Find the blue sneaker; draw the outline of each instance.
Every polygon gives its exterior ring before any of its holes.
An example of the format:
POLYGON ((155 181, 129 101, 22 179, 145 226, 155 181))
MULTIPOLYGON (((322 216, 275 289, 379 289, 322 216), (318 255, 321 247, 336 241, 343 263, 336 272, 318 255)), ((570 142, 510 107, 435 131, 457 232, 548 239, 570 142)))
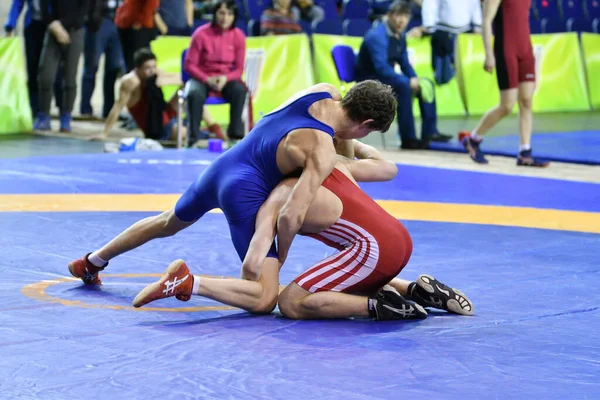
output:
POLYGON ((60 115, 60 132, 66 133, 70 133, 71 132, 71 128, 70 124, 72 118, 70 113, 64 113, 60 115))
POLYGON ((40 131, 50 131, 51 129, 50 120, 51 122, 50 116, 47 114, 40 112, 37 117, 35 121, 34 120, 33 130, 40 131))
POLYGON ((460 132, 459 135, 459 140, 473 161, 480 164, 488 164, 488 160, 484 156, 480 149, 480 141, 475 140, 470 137, 470 133, 466 132, 460 132))
POLYGON ((542 159, 532 157, 532 150, 530 149, 526 150, 520 152, 517 158, 517 166, 541 167, 546 167, 549 165, 549 161, 542 159))

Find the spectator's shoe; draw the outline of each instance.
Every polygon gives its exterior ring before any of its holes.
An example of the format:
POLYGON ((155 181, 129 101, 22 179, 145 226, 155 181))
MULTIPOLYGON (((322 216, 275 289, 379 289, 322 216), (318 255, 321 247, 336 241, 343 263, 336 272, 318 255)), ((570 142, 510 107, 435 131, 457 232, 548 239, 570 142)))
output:
POLYGON ((488 160, 484 156, 480 149, 481 141, 477 141, 472 139, 469 132, 459 132, 459 140, 473 161, 480 164, 488 164, 488 160))
POLYGON ((37 117, 35 121, 33 126, 33 130, 40 131, 50 131, 51 129, 50 120, 51 122, 50 116, 47 114, 40 112, 37 117))
POLYGON ((453 138, 451 137, 453 136, 449 135, 442 134, 438 132, 428 136, 428 140, 432 142, 448 142, 453 138))
POLYGON ((542 159, 532 157, 532 149, 521 151, 517 157, 517 166, 541 167, 546 167, 550 165, 549 161, 542 159))
POLYGON ((419 78, 420 95, 423 101, 427 103, 432 103, 435 98, 435 85, 430 79, 426 78, 419 78))
POLYGON ((428 141, 424 140, 416 139, 403 139, 400 147, 401 149, 410 150, 427 149, 429 144, 428 141))
POLYGON ((164 274, 159 281, 153 283, 147 286, 137 295, 133 301, 133 306, 137 308, 156 300, 175 296, 179 301, 187 301, 191 298, 193 286, 194 278, 189 269, 183 260, 176 260, 168 266, 164 274))
POLYGON ((71 122, 72 118, 70 113, 62 113, 60 116, 60 132, 65 133, 70 133, 71 131, 71 122))
POLYGON ((424 307, 428 307, 442 309, 454 313, 462 315, 473 315, 474 309, 472 304, 465 294, 458 290, 449 287, 428 275, 420 275, 417 279, 415 284, 409 285, 409 298, 424 307))
POLYGON ((92 285, 100 285, 102 282, 97 272, 104 270, 108 263, 103 267, 97 267, 90 262, 89 263, 88 256, 92 253, 89 253, 80 259, 73 261, 68 264, 68 268, 72 276, 79 278, 83 281, 84 284, 92 285))
POLYGON ((221 128, 218 124, 214 123, 207 127, 208 131, 213 135, 210 136, 218 138, 222 140, 226 140, 227 139, 223 132, 222 132, 221 128))
POLYGON ((378 321, 416 319, 423 319, 427 317, 427 313, 423 307, 412 301, 407 300, 398 293, 393 287, 387 285, 379 291, 375 297, 369 299, 369 314, 371 318, 378 321))

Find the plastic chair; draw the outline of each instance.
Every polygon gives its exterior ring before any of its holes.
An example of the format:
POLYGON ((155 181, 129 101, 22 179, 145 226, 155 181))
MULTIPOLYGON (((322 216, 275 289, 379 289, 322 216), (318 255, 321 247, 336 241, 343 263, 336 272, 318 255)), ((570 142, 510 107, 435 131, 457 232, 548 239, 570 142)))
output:
POLYGON ((342 19, 369 19, 370 6, 369 2, 366 0, 348 0, 344 2, 342 14, 342 19))
MULTIPOLYGON (((346 85, 356 81, 355 67, 356 63, 356 55, 351 47, 346 45, 337 45, 332 48, 331 52, 338 77, 341 82, 341 91, 344 95, 346 91, 346 85)), ((381 137, 383 148, 386 149, 386 144, 384 132, 381 132, 381 137)))
MULTIPOLYGON (((186 90, 178 90, 178 125, 177 148, 181 148, 183 145, 182 131, 183 121, 183 113, 185 106, 186 94, 185 96, 186 90)), ((244 136, 246 136, 249 131, 250 118, 249 115, 249 96, 247 95, 243 113, 242 114, 242 120, 244 127, 244 136)), ((182 52, 181 61, 181 79, 184 85, 189 81, 190 77, 184 67, 185 60, 188 50, 186 49, 182 52)), ((227 101, 221 97, 210 96, 205 100, 205 105, 216 105, 227 104, 227 101)), ((188 147, 189 139, 189 134, 186 137, 186 147, 188 147)))
POLYGON ((333 20, 324 20, 317 23, 313 22, 312 27, 312 32, 318 34, 340 35, 340 36, 344 35, 342 23, 337 19, 333 20))
POLYGON ((371 28, 372 24, 369 20, 365 19, 348 19, 343 22, 343 28, 345 35, 350 36, 359 37, 363 37, 368 31, 371 28))

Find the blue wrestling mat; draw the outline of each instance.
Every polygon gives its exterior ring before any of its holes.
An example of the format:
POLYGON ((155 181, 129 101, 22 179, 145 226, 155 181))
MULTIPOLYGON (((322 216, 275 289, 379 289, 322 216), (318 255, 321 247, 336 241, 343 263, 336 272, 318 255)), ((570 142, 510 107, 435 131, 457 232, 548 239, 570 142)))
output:
MULTIPOLYGON (((575 131, 577 132, 554 133, 534 133, 532 140, 534 154, 539 157, 547 159, 551 161, 564 162, 593 165, 600 165, 600 131, 575 131)), ((516 157, 518 151, 519 139, 519 135, 500 136, 486 137, 482 145, 482 149, 485 154, 516 157)), ((457 152, 465 152, 463 147, 457 140, 453 140, 447 143, 430 143, 430 150, 457 152)))
MULTIPOLYGON (((366 184, 363 188, 394 214, 399 213, 414 241, 413 257, 399 277, 413 279, 425 272, 465 292, 475 304, 475 315, 469 318, 431 310, 428 319, 416 322, 373 322, 366 320, 292 321, 277 313, 259 317, 196 296, 185 304, 172 298, 154 303, 150 308, 133 309, 130 304, 137 293, 177 257, 186 260, 194 274, 239 277, 240 262, 234 252, 224 216, 215 212, 173 237, 154 241, 110 261, 100 288, 88 288, 68 276, 67 262, 99 247, 133 223, 171 205, 214 155, 201 151, 72 156, 0 160, 0 354, 0 399, 82 399, 287 399, 352 400, 409 398, 446 399, 600 398, 600 347, 596 344, 600 323, 600 274, 597 257, 600 252, 600 185, 399 165, 398 178, 391 182, 366 184)), ((298 237, 280 276, 284 285, 333 250, 310 238, 298 237)))

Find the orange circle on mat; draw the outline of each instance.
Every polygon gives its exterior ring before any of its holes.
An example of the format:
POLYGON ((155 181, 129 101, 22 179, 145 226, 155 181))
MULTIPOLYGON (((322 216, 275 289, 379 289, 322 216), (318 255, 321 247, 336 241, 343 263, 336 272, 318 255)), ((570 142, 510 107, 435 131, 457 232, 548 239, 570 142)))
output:
MULTIPOLYGON (((44 302, 60 304, 67 306, 85 308, 98 308, 116 310, 122 310, 140 312, 147 312, 151 311, 158 312, 196 312, 209 311, 232 310, 237 308, 223 305, 213 306, 203 306, 172 308, 146 307, 136 308, 132 306, 109 305, 91 304, 76 300, 68 300, 59 298, 46 293, 47 288, 61 283, 79 281, 78 278, 64 277, 61 278, 36 282, 25 286, 21 289, 21 293, 27 297, 44 302)), ((151 277, 160 277, 164 274, 156 273, 150 274, 102 274, 102 279, 107 278, 128 278, 151 277)), ((203 277, 208 275, 199 275, 203 277)))

